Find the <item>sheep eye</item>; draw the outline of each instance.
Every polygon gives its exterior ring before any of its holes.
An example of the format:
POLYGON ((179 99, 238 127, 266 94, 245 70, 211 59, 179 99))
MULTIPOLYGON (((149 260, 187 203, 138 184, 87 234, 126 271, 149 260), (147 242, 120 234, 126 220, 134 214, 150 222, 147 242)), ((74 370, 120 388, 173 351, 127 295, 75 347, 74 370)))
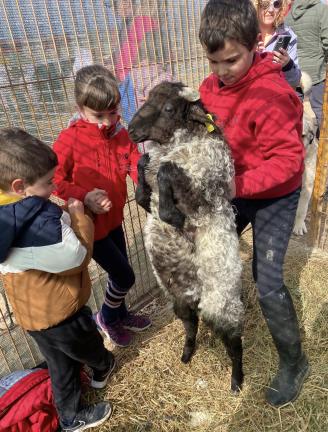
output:
POLYGON ((168 104, 164 106, 164 111, 168 113, 172 113, 174 111, 174 107, 170 104, 168 104))

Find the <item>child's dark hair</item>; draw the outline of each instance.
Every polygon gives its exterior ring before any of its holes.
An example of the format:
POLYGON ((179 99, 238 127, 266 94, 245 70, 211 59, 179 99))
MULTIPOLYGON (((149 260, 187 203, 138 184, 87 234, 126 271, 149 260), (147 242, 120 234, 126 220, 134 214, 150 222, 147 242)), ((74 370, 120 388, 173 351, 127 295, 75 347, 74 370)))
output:
POLYGON ((38 139, 21 129, 17 128, 5 128, 0 130, 0 190, 8 191, 13 180, 20 178, 28 185, 33 185, 36 181, 44 176, 51 170, 57 166, 58 160, 54 151, 47 145, 38 139))
POLYGON ((77 105, 81 108, 84 106, 96 111, 102 111, 116 107, 119 103, 121 99, 117 81, 114 75, 106 68, 104 66, 95 64, 81 68, 76 75, 74 93, 75 91, 75 98, 77 105))
POLYGON ((253 48, 256 43, 258 35, 260 31, 258 22, 257 13, 254 6, 250 0, 209 0, 203 11, 201 19, 199 34, 199 38, 202 45, 210 54, 215 52, 224 48, 225 42, 228 38, 234 40, 245 46, 250 50, 253 48))

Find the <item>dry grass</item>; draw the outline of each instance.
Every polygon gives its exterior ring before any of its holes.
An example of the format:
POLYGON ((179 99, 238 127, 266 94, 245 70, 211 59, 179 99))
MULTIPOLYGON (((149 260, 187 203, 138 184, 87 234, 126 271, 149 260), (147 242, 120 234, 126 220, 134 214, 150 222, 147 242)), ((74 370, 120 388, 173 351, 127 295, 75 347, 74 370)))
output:
POLYGON ((250 262, 250 237, 248 232, 241 242, 242 255, 245 263, 243 276, 247 316, 244 338, 244 360, 245 384, 242 392, 237 398, 229 393, 230 363, 221 343, 212 339, 205 326, 201 326, 198 336, 198 349, 190 364, 185 366, 180 361, 184 332, 181 323, 175 319, 164 299, 160 299, 147 306, 153 321, 153 327, 137 339, 133 347, 125 350, 114 349, 118 359, 118 368, 105 391, 98 392, 90 391, 86 396, 89 401, 98 401, 104 398, 113 401, 114 411, 111 419, 94 431, 129 432, 182 432, 197 431, 230 432, 303 431, 320 432, 328 430, 327 404, 328 400, 328 292, 327 288, 328 266, 326 255, 308 256, 308 252, 300 242, 291 241, 285 269, 286 281, 291 290, 299 316, 304 337, 304 346, 311 362, 311 373, 298 400, 294 403, 278 410, 265 404, 263 392, 274 372, 277 364, 276 353, 255 297, 255 290, 251 275, 250 262))

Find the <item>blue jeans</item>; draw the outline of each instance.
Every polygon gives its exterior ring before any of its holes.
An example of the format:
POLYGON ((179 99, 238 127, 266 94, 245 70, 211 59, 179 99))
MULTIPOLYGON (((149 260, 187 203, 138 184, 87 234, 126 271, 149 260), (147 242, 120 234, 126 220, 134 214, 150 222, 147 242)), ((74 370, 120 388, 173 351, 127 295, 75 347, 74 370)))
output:
POLYGON ((250 222, 253 229, 253 276, 256 283, 259 299, 281 288, 283 284, 283 265, 286 252, 293 227, 300 193, 300 188, 295 191, 285 196, 277 198, 256 200, 238 198, 233 200, 232 204, 235 206, 237 231, 239 235, 250 222))

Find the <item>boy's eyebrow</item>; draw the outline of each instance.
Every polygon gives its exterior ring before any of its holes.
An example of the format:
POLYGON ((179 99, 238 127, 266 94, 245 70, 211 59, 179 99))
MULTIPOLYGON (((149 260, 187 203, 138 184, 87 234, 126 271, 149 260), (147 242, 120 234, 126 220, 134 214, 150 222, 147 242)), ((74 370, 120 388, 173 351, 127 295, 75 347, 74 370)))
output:
MULTIPOLYGON (((226 58, 220 60, 221 61, 225 61, 234 59, 239 57, 241 55, 238 53, 233 53, 235 54, 231 54, 231 55, 226 57, 226 58)), ((218 60, 214 59, 208 56, 210 55, 206 54, 207 59, 212 61, 216 61, 217 62, 218 60)))

